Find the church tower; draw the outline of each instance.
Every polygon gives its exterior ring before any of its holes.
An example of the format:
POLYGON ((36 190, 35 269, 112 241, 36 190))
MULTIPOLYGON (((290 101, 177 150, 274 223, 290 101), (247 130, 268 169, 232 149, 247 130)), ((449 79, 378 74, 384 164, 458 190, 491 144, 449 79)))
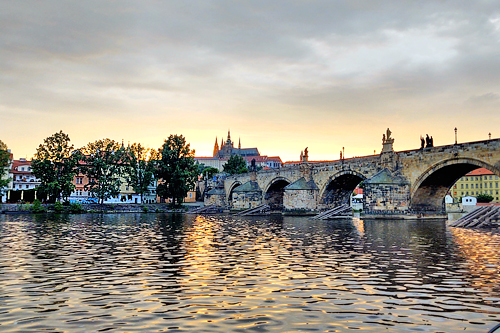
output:
POLYGON ((239 137, 238 149, 241 150, 241 140, 239 137))
POLYGON ((213 151, 213 157, 216 157, 218 154, 219 150, 219 146, 217 140, 217 136, 215 142, 215 143, 213 151))

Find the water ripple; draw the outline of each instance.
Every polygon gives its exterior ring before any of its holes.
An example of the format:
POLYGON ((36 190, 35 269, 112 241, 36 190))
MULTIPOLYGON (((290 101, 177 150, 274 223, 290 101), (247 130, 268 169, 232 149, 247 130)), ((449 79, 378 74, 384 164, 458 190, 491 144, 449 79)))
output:
POLYGON ((348 332, 354 330, 369 332, 457 332, 462 331, 485 332, 500 321, 500 237, 499 233, 448 228, 441 221, 366 221, 358 220, 316 221, 299 217, 253 217, 134 214, 88 215, 71 216, 0 215, 0 332, 85 332, 125 331, 268 332, 348 332))

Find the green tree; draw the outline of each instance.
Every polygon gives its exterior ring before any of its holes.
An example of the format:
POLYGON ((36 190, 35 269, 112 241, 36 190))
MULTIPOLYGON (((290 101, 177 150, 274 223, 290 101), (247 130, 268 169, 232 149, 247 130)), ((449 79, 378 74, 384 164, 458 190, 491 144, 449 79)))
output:
POLYGON ((490 195, 486 194, 480 194, 476 196, 478 204, 479 203, 488 203, 494 200, 494 197, 490 195))
POLYGON ((148 149, 144 147, 139 143, 134 143, 125 150, 124 159, 126 165, 124 169, 124 173, 128 184, 133 188, 135 192, 141 196, 141 203, 143 203, 143 195, 149 191, 149 187, 154 183, 154 177, 158 156, 158 152, 153 149, 148 149))
POLYGON ((53 202, 62 198, 68 198, 75 187, 72 182, 77 171, 78 162, 80 157, 79 153, 74 151, 74 146, 70 144, 70 137, 61 131, 45 139, 43 143, 38 147, 31 165, 33 173, 41 182, 37 190, 44 196, 49 195, 49 201, 53 202))
POLYGON ((194 150, 190 150, 190 144, 186 144, 185 138, 181 135, 170 135, 163 145, 160 149, 160 157, 157 170, 157 175, 159 182, 157 189, 157 193, 163 198, 172 198, 174 206, 178 206, 182 204, 184 198, 189 190, 194 189, 198 174, 198 167, 194 160, 194 150))
POLYGON ((3 190, 8 186, 10 179, 5 175, 8 175, 8 168, 10 164, 11 154, 9 153, 7 145, 2 141, 0 139, 0 203, 1 201, 1 197, 3 194, 3 190))
POLYGON ((82 148, 82 152, 84 155, 83 160, 82 171, 86 174, 89 179, 89 183, 84 186, 84 189, 89 191, 98 199, 100 204, 103 204, 104 200, 108 199, 119 194, 120 192, 122 167, 124 166, 123 157, 123 150, 118 142, 107 138, 102 140, 98 140, 82 148))
POLYGON ((235 174, 239 174, 248 172, 245 161, 242 156, 236 155, 232 155, 228 161, 223 167, 224 171, 225 172, 231 175, 235 174))
POLYGON ((203 173, 203 179, 208 180, 212 178, 215 174, 219 173, 219 170, 216 168, 212 167, 208 167, 204 169, 203 170, 202 175, 203 173))

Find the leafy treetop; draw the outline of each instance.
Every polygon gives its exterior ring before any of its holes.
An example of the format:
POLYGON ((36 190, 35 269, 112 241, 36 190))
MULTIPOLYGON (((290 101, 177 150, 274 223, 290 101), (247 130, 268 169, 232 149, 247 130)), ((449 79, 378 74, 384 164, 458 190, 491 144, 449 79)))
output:
POLYGON ((39 145, 32 163, 33 174, 39 179, 41 183, 38 189, 43 195, 48 195, 50 201, 54 201, 62 196, 67 198, 75 188, 72 182, 77 170, 78 162, 80 158, 79 153, 74 150, 74 146, 70 143, 70 139, 68 135, 60 131, 45 139, 43 143, 39 145))
POLYGON ((5 178, 4 180, 4 176, 8 173, 8 171, 6 167, 8 167, 10 162, 10 155, 12 155, 8 152, 8 148, 7 146, 4 142, 0 140, 0 196, 3 192, 3 189, 8 186, 9 180, 10 179, 5 178))
POLYGON ((193 189, 199 173, 198 168, 195 162, 194 157, 195 151, 190 149, 190 144, 187 144, 185 138, 181 135, 170 135, 159 150, 161 156, 158 162, 157 175, 159 179, 159 183, 157 187, 157 193, 163 198, 172 198, 175 207, 181 204, 188 191, 193 189))
POLYGON ((142 203, 144 194, 148 192, 149 188, 154 182, 154 177, 158 156, 158 151, 144 147, 139 143, 134 143, 126 149, 123 158, 126 164, 124 171, 128 184, 133 187, 133 188, 136 193, 141 195, 141 201, 142 203))
POLYGON ((248 172, 245 161, 242 156, 236 155, 232 155, 228 161, 223 167, 225 172, 231 175, 235 174, 239 174, 248 172))
POLYGON ((478 204, 479 203, 488 203, 494 200, 494 197, 490 195, 486 194, 480 194, 476 196, 478 204))
POLYGON ((125 164, 123 160, 123 150, 118 142, 107 138, 106 139, 98 140, 82 148, 82 152, 84 155, 82 169, 89 179, 89 183, 84 186, 84 189, 89 191, 97 198, 101 204, 107 199, 120 194, 121 179, 122 169, 125 164))

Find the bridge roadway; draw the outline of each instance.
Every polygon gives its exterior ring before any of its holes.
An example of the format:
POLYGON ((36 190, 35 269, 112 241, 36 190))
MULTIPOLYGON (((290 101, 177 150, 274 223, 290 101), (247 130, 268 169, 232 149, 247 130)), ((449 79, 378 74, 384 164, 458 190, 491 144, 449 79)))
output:
POLYGON ((382 154, 323 162, 309 162, 299 163, 281 168, 230 176, 224 181, 224 190, 214 191, 205 197, 206 203, 238 209, 254 207, 263 203, 269 204, 274 210, 282 210, 286 212, 317 212, 349 202, 351 193, 363 181, 364 197, 363 208, 365 215, 405 215, 412 214, 424 216, 442 216, 445 212, 444 198, 456 181, 465 174, 477 168, 483 167, 500 176, 500 138, 491 140, 472 142, 413 150, 393 152, 391 142, 390 149, 384 148, 382 154))

